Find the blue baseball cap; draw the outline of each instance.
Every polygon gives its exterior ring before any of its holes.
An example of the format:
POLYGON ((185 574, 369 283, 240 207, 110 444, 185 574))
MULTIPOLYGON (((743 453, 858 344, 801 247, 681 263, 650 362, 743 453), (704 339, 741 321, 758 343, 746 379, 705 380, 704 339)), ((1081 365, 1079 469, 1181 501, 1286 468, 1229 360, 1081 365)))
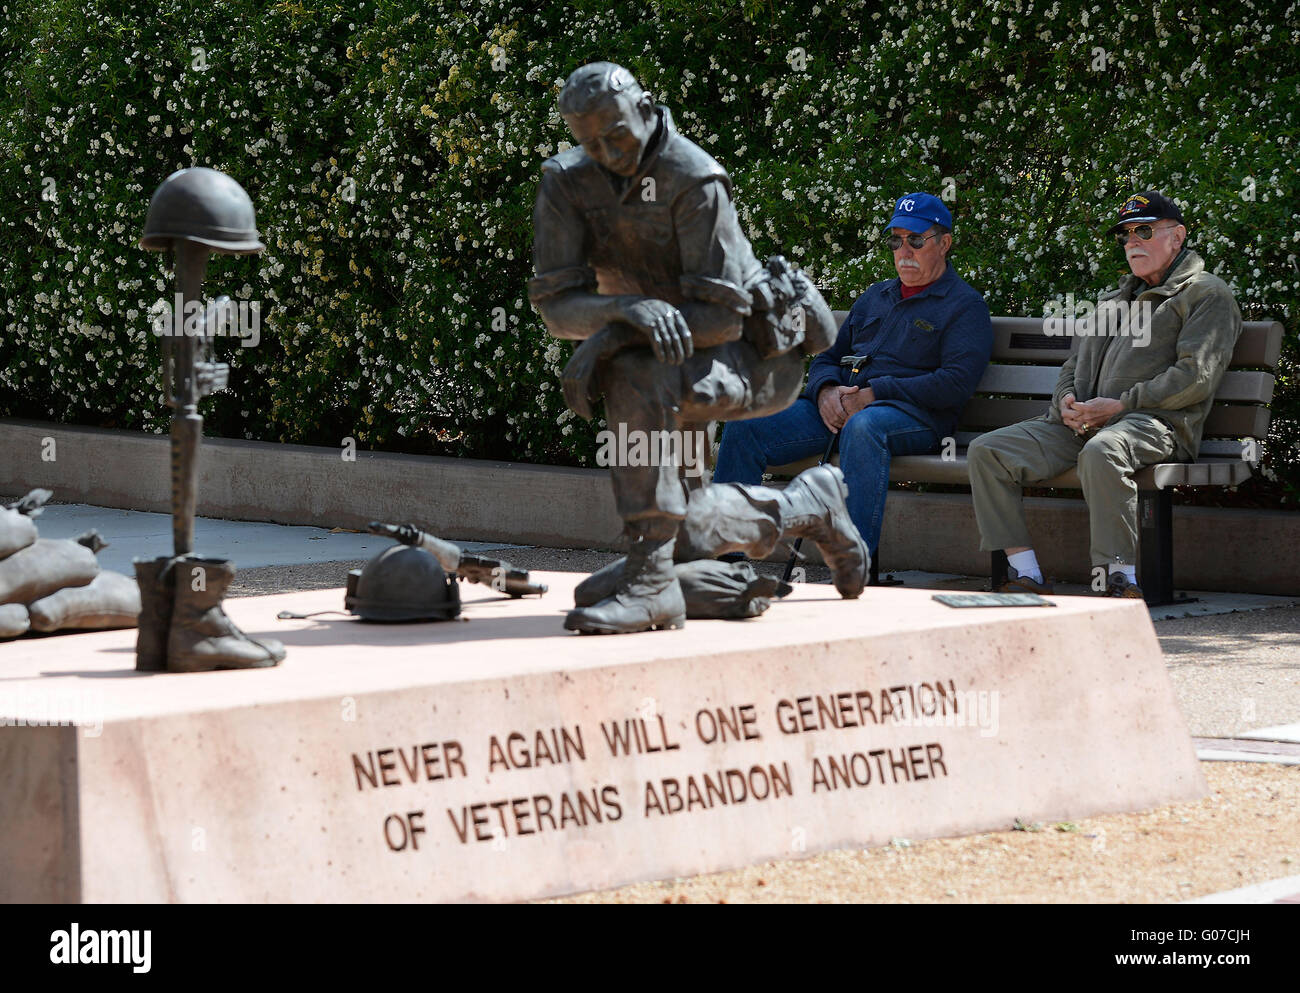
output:
POLYGON ((953 226, 950 212, 940 199, 928 193, 919 192, 906 194, 897 200, 893 216, 886 228, 901 227, 917 233, 923 233, 936 223, 951 230, 953 226))

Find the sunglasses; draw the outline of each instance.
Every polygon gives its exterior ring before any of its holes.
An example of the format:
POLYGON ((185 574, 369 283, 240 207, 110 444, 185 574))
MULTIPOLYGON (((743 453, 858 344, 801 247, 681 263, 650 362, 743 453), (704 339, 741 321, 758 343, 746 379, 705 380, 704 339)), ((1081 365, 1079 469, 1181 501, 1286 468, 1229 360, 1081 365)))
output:
POLYGON ((1118 232, 1114 235, 1119 246, 1125 246, 1132 236, 1135 235, 1145 241, 1151 240, 1156 230, 1164 230, 1178 225, 1164 225, 1155 229, 1149 224, 1141 224, 1128 232, 1118 232))
POLYGON ((892 251, 896 251, 901 248, 905 240, 912 249, 919 250, 925 246, 926 241, 935 238, 941 237, 941 233, 924 236, 915 233, 907 235, 906 240, 901 236, 890 234, 883 239, 885 245, 892 251))

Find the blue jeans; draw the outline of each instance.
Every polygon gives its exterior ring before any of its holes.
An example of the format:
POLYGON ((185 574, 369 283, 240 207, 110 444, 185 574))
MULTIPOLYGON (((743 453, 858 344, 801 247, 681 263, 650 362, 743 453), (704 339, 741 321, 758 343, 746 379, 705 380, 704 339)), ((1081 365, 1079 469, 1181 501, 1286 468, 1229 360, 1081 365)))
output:
MULTIPOLYGON (((939 449, 940 440, 932 429, 902 410, 886 403, 874 403, 853 415, 844 426, 836 443, 840 454, 839 464, 848 485, 848 511, 874 558, 879 544, 892 455, 931 454, 939 449)), ((713 481, 759 484, 765 468, 823 455, 832 434, 825 425, 814 403, 802 396, 792 406, 774 415, 726 423, 713 481)))

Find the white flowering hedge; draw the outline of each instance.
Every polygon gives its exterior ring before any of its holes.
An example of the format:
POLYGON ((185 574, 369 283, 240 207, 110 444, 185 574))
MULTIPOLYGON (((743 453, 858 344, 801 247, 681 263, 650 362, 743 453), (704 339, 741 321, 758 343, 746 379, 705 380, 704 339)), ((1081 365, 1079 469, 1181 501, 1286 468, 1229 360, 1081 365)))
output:
POLYGON ((556 381, 571 346, 550 340, 526 301, 532 204, 541 160, 569 138, 554 106, 559 83, 576 65, 603 57, 624 63, 732 173, 742 216, 760 256, 779 251, 810 269, 839 308, 893 268, 876 240, 895 195, 916 189, 948 194, 956 220, 956 265, 999 314, 1038 314, 1052 297, 1095 295, 1124 271, 1122 252, 1100 235, 1127 192, 1156 185, 1186 205, 1193 245, 1233 286, 1247 318, 1279 317, 1290 329, 1267 464, 1286 492, 1300 493, 1300 385, 1296 382, 1300 279, 1296 168, 1300 131, 1300 8, 1295 4, 1144 2, 826 4, 669 0, 613 10, 604 2, 397 0, 344 5, 234 0, 96 0, 75 4, 11 0, 0 5, 0 386, 0 414, 159 431, 165 424, 149 310, 173 292, 163 257, 136 247, 151 190, 175 168, 201 163, 233 174, 252 194, 268 250, 259 258, 215 258, 206 290, 262 302, 261 344, 248 349, 225 343, 232 388, 204 402, 211 434, 332 445, 351 435, 361 447, 589 465, 596 430, 566 413, 556 381))

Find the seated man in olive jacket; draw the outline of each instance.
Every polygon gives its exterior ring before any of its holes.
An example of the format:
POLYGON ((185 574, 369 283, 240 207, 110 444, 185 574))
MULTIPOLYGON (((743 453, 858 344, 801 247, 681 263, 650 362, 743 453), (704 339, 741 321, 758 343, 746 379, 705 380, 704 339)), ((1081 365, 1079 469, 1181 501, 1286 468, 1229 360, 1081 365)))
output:
POLYGON ((1168 461, 1194 461, 1199 448, 1203 425, 1242 328, 1241 314, 1225 281, 1207 271, 1201 258, 1185 246, 1187 232, 1179 206, 1155 190, 1129 196, 1109 231, 1124 248, 1131 274, 1097 304, 1094 327, 1081 334, 1075 350, 1062 368, 1049 414, 981 435, 968 448, 968 466, 982 550, 1006 550, 1010 569, 1004 592, 1050 592, 1036 558, 1023 515, 1021 486, 1053 477, 1076 465, 1089 511, 1092 566, 1107 569, 1106 596, 1140 598, 1143 594, 1136 582, 1137 528, 1137 488, 1130 476, 1143 466, 1168 461))

